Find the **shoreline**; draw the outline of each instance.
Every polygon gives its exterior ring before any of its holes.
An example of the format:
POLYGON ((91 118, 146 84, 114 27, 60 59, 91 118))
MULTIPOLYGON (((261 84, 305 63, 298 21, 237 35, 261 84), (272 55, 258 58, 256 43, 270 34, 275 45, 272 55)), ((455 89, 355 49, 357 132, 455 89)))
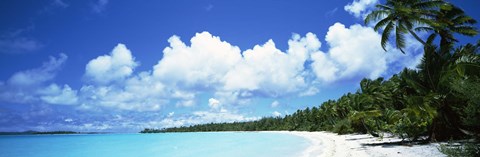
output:
POLYGON ((378 157, 401 157, 405 156, 414 157, 422 157, 426 156, 433 157, 445 157, 447 156, 438 150, 439 143, 433 143, 421 145, 406 146, 402 145, 390 145, 386 143, 402 141, 401 139, 393 137, 385 137, 382 139, 376 138, 367 134, 356 134, 338 135, 334 133, 326 132, 312 132, 290 131, 264 131, 267 132, 280 133, 289 134, 302 137, 308 140, 311 144, 308 148, 304 150, 301 157, 378 157), (366 144, 372 144, 367 146, 366 144))

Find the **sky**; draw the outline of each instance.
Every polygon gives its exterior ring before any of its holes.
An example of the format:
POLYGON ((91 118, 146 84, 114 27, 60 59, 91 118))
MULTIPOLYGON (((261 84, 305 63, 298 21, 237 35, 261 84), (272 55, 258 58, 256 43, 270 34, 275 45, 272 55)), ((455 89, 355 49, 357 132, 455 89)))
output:
MULTIPOLYGON (((160 1, 150 0, 134 1, 92 0, 79 1, 67 0, 5 0, 0 2, 0 99, 0 131, 21 131, 32 130, 43 131, 66 130, 86 132, 137 132, 145 128, 162 128, 216 122, 249 121, 272 116, 284 116, 304 108, 318 106, 326 100, 338 98, 346 93, 358 91, 358 82, 363 78, 389 77, 405 68, 415 68, 422 56, 421 45, 410 36, 407 40, 406 55, 388 44, 386 52, 380 47, 380 34, 374 31, 371 24, 363 24, 363 17, 375 7, 379 0, 341 0, 331 1, 305 0, 298 1, 288 0, 231 0, 227 1, 213 0, 170 0, 160 1)), ((480 15, 476 7, 480 6, 480 1, 470 1, 456 0, 451 2, 464 9, 467 14, 478 20, 480 15)), ((478 37, 458 37, 462 43, 478 41, 478 37)))

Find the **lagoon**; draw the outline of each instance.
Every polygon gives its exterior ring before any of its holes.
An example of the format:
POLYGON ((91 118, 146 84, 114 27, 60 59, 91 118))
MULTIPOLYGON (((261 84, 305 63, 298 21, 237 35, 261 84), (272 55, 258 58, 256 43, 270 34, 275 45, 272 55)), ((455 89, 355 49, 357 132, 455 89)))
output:
POLYGON ((197 132, 195 133, 170 133, 148 134, 81 134, 59 135, 30 135, 0 136, 0 157, 103 157, 107 156, 120 157, 130 157, 134 156, 153 157, 213 157, 217 156, 242 157, 284 157, 301 156, 302 152, 311 145, 308 140, 299 136, 272 132, 197 132))

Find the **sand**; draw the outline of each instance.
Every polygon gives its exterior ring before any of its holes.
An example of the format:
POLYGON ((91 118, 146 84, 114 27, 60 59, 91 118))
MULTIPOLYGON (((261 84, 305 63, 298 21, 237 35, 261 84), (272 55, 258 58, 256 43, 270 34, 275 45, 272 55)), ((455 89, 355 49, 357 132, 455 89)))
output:
POLYGON ((303 137, 309 140, 312 145, 303 152, 302 157, 402 157, 406 156, 411 157, 442 157, 446 156, 439 151, 438 148, 439 144, 434 143, 423 145, 406 146, 402 145, 387 145, 383 143, 402 141, 400 139, 393 137, 386 137, 382 139, 376 138, 370 135, 364 134, 359 134, 339 135, 327 132, 317 132, 275 131, 279 133, 287 133, 303 137), (366 145, 364 144, 380 144, 378 145, 366 145))

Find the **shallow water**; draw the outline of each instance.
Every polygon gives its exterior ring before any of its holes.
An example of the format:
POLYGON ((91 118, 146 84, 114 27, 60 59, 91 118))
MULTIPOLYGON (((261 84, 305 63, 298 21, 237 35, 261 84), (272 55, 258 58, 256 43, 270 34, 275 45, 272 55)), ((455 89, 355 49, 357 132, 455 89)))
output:
POLYGON ((308 141, 304 138, 289 134, 258 132, 212 132, 208 133, 171 133, 149 134, 92 134, 60 135, 30 135, 8 136, 0 136, 0 157, 103 157, 107 156, 120 157, 132 157, 136 156, 149 157, 229 157, 285 157, 300 156, 301 152, 309 146, 308 141))

